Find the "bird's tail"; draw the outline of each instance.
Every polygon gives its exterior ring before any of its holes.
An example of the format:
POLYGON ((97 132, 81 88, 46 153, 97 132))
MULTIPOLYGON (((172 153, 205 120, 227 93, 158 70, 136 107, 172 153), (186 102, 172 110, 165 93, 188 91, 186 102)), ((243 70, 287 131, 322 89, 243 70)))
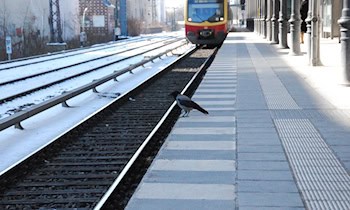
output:
POLYGON ((196 105, 192 108, 196 109, 204 114, 209 114, 208 111, 207 111, 200 106, 198 104, 194 103, 196 105))

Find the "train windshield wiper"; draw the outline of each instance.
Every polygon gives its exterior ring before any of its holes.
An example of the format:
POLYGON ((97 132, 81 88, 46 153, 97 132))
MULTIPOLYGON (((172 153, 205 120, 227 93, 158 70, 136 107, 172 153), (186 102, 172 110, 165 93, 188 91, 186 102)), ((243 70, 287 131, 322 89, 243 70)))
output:
POLYGON ((207 21, 210 22, 218 22, 221 20, 219 19, 223 17, 221 15, 217 15, 215 12, 215 14, 210 17, 209 17, 207 21))

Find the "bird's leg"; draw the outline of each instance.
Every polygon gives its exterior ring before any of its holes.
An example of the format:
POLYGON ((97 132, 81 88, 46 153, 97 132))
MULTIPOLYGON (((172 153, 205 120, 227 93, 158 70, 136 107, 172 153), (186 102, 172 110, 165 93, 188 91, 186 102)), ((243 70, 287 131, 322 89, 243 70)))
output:
POLYGON ((186 111, 184 117, 188 117, 189 116, 189 112, 191 111, 186 111))
POLYGON ((188 111, 184 110, 184 114, 180 117, 187 117, 188 115, 188 111))

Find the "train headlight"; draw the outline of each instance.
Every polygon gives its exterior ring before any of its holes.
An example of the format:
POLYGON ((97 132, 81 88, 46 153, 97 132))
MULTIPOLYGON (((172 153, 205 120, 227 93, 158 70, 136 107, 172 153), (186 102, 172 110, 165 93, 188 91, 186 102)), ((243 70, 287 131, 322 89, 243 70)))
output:
POLYGON ((193 18, 188 18, 188 22, 189 20, 191 23, 192 19, 193 18))
POLYGON ((220 17, 220 21, 223 21, 224 19, 224 17, 220 17))

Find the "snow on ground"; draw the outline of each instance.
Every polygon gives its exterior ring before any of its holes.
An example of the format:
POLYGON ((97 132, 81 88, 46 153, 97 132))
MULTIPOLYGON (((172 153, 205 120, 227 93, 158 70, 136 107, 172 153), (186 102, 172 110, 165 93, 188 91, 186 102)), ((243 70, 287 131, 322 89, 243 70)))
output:
MULTIPOLYGON (((175 60, 178 56, 163 56, 162 59, 157 59, 156 63, 152 64, 148 64, 133 71, 134 74, 126 74, 118 77, 118 82, 112 81, 105 83, 97 88, 100 93, 95 93, 88 91, 66 102, 72 107, 66 108, 58 105, 46 111, 36 115, 20 123, 26 129, 22 130, 16 129, 13 126, 0 132, 0 174, 4 173, 10 166, 20 161, 52 141, 68 130, 73 126, 92 115, 99 110, 116 100, 113 93, 119 93, 124 94, 137 85, 154 75, 175 60)), ((52 97, 52 89, 48 92, 43 90, 37 93, 41 98, 52 97)), ((186 45, 188 46, 179 48, 176 54, 181 54, 193 47, 193 45, 186 45)), ((96 75, 92 75, 91 78, 84 78, 86 82, 96 79, 96 75)), ((59 92, 66 87, 59 86, 54 90, 59 92)), ((131 65, 131 60, 129 63, 124 65, 131 65)), ((34 93, 31 97, 35 98, 34 93)), ((18 103, 21 103, 19 99, 18 103)))

